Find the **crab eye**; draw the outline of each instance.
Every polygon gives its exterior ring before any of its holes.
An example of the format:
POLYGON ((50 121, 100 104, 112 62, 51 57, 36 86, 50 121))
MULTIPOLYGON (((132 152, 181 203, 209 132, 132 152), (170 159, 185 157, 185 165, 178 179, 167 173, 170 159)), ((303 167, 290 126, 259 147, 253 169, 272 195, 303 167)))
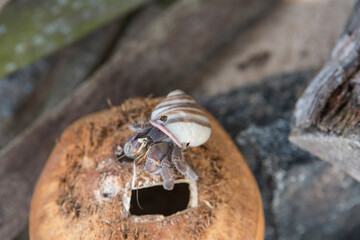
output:
POLYGON ((158 119, 163 122, 167 121, 168 117, 165 115, 163 115, 158 119))

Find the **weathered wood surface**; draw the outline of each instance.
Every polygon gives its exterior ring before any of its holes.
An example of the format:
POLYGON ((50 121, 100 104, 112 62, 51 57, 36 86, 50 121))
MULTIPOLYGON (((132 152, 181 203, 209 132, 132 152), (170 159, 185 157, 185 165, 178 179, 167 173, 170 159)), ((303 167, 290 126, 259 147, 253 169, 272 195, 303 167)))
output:
POLYGON ((30 199, 34 184, 47 157, 59 134, 69 123, 86 114, 107 107, 106 99, 109 98, 113 104, 119 104, 126 98, 136 95, 146 95, 151 93, 164 94, 171 88, 188 85, 180 80, 198 67, 224 45, 230 41, 242 29, 272 6, 276 0, 271 1, 251 0, 202 1, 187 0, 177 2, 153 20, 131 31, 131 25, 128 32, 133 33, 124 36, 112 58, 69 97, 63 101, 60 105, 38 120, 20 136, 0 152, 0 213, 2 217, 0 221, 0 239, 10 239, 26 225, 30 199))
POLYGON ((75 88, 81 84, 89 75, 103 60, 107 55, 109 50, 114 44, 123 25, 123 20, 115 21, 99 30, 94 32, 82 40, 70 45, 56 54, 41 60, 31 65, 12 75, 0 80, 0 149, 5 146, 12 139, 19 134, 36 119, 42 116, 47 110, 51 110, 75 88), (101 45, 97 44, 101 41, 101 45))
POLYGON ((295 114, 295 126, 290 136, 290 141, 307 150, 319 157, 333 164, 343 170, 356 179, 360 181, 360 164, 359 160, 360 152, 360 68, 360 17, 359 13, 360 7, 360 1, 358 1, 351 17, 343 34, 338 41, 334 48, 330 58, 308 86, 296 105, 295 114))
MULTIPOLYGON (((79 39, 94 30, 118 17, 123 16, 131 12, 150 1, 151 0, 80 0, 76 1, 60 0, 19 0, 10 2, 3 7, 0 14, 0 50, 1 54, 0 63, 0 78, 11 73, 44 56, 54 52, 64 46, 79 39)), ((0 2, 0 9, 2 7, 0 2)))

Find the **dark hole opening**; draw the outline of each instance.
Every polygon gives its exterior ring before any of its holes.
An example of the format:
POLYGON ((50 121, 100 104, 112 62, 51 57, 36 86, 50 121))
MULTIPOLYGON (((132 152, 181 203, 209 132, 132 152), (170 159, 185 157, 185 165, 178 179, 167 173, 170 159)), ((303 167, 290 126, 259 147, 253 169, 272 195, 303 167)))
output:
POLYGON ((160 214, 166 216, 171 215, 175 213, 186 209, 190 198, 189 184, 185 183, 174 184, 174 189, 170 191, 165 190, 162 186, 157 186, 136 190, 132 190, 130 210, 130 215, 137 215, 160 214), (138 195, 138 199, 140 206, 138 205, 137 200, 137 193, 138 195))
POLYGON ((160 120, 163 122, 167 121, 168 117, 165 115, 164 115, 160 117, 160 120))

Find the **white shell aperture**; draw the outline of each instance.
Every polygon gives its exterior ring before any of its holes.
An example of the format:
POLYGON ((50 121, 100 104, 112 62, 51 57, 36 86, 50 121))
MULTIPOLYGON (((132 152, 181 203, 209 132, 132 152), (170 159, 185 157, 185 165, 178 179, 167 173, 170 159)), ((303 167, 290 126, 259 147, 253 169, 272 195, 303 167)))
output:
POLYGON ((210 122, 193 98, 186 94, 180 90, 176 90, 169 93, 165 99, 156 106, 151 115, 151 119, 150 123, 161 130, 166 134, 180 147, 188 145, 190 147, 200 146, 208 140, 211 134, 210 122))

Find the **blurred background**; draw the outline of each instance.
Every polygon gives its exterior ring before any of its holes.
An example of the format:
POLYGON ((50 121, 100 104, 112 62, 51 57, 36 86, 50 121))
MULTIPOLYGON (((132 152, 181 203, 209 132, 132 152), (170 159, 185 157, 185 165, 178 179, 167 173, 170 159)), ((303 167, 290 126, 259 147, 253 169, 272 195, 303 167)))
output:
POLYGON ((293 145, 288 140, 295 103, 309 82, 329 57, 332 49, 344 30, 348 19, 354 11, 355 0, 120 0, 0 0, 0 239, 28 239, 28 211, 34 185, 56 140, 67 125, 84 115, 110 107, 109 103, 119 106, 125 98, 151 95, 158 96, 165 95, 172 89, 180 88, 192 95, 220 121, 240 149, 256 177, 262 194, 266 220, 266 239, 360 239, 360 184, 341 171, 293 145))

